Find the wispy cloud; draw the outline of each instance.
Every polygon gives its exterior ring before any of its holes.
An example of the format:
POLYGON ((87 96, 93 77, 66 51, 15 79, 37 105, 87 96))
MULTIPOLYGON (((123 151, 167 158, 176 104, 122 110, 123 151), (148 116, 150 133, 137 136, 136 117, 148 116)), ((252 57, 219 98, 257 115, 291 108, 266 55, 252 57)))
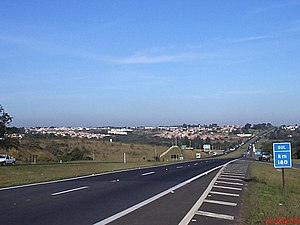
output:
POLYGON ((113 60, 109 57, 102 56, 98 54, 73 48, 67 48, 58 44, 51 43, 46 41, 41 41, 41 40, 23 37, 17 37, 9 35, 1 34, 0 32, 0 41, 20 46, 37 52, 41 52, 46 53, 52 55, 56 55, 69 57, 76 58, 85 59, 104 62, 109 62, 113 60))
POLYGON ((224 61, 221 63, 220 64, 225 66, 229 66, 241 64, 246 63, 252 60, 248 58, 244 58, 242 59, 233 59, 224 61))
POLYGON ((272 36, 270 35, 261 35, 259 36, 252 36, 242 37, 230 40, 232 41, 230 42, 236 43, 240 43, 249 42, 263 40, 272 38, 272 36))
POLYGON ((117 60, 117 63, 122 64, 147 64, 166 63, 170 62, 189 61, 197 58, 204 57, 199 54, 191 52, 187 52, 189 53, 181 53, 165 55, 164 54, 158 55, 154 55, 138 54, 134 55, 121 59, 117 60))
POLYGON ((56 55, 75 58, 90 60, 106 63, 119 64, 154 64, 163 63, 182 62, 186 62, 196 60, 200 60, 219 57, 210 53, 208 54, 196 52, 186 51, 188 52, 183 51, 178 53, 168 53, 170 52, 174 52, 174 48, 163 48, 153 47, 148 51, 134 54, 123 58, 119 58, 114 56, 101 55, 101 54, 88 51, 80 50, 76 48, 67 48, 58 44, 42 40, 29 38, 25 37, 19 37, 11 35, 0 33, 0 41, 5 42, 11 44, 17 45, 23 48, 38 52, 42 52, 51 55, 56 55))
POLYGON ((202 100, 213 99, 219 98, 222 96, 218 93, 213 93, 211 94, 210 94, 206 95, 208 94, 198 95, 192 95, 191 97, 194 99, 198 100, 202 100))
POLYGON ((300 4, 300 2, 298 1, 284 1, 286 2, 276 4, 272 4, 267 6, 259 7, 256 8, 249 13, 254 14, 258 14, 263 13, 267 11, 279 9, 287 7, 295 6, 299 6, 300 4))
POLYGON ((285 31, 290 33, 299 32, 300 30, 300 20, 295 20, 297 21, 293 21, 290 23, 290 27, 285 31))
POLYGON ((246 96, 259 95, 263 95, 267 93, 266 91, 262 90, 235 90, 231 91, 226 91, 217 93, 213 93, 208 95, 204 94, 205 95, 195 95, 191 96, 195 99, 199 99, 201 100, 210 99, 222 98, 226 95, 237 96, 246 96))
POLYGON ((81 49, 69 47, 60 46, 60 44, 42 40, 3 34, 0 33, 0 41, 6 42, 12 44, 38 52, 46 53, 48 55, 54 55, 78 59, 91 60, 100 63, 104 63, 120 65, 150 64, 173 63, 201 63, 218 64, 228 66, 247 62, 252 59, 233 56, 232 53, 220 50, 215 50, 215 45, 221 42, 232 43, 232 44, 239 43, 253 42, 272 38, 272 35, 256 35, 227 39, 214 39, 214 45, 210 42, 206 48, 203 44, 199 50, 199 44, 194 45, 192 44, 187 44, 184 46, 152 47, 125 57, 112 56, 99 54, 98 52, 85 51, 81 49), (214 49, 212 52, 211 48, 214 49))
POLYGON ((22 38, 10 35, 2 34, 0 34, 0 40, 4 42, 20 45, 30 45, 34 42, 33 41, 26 38, 22 38))
POLYGON ((235 90, 233 91, 228 91, 224 92, 224 94, 231 95, 258 95, 267 93, 263 90, 235 90))
POLYGON ((264 96, 268 95, 268 96, 276 94, 282 94, 286 93, 284 91, 268 90, 233 90, 231 91, 225 91, 221 94, 224 95, 241 96, 260 96, 258 95, 264 96))

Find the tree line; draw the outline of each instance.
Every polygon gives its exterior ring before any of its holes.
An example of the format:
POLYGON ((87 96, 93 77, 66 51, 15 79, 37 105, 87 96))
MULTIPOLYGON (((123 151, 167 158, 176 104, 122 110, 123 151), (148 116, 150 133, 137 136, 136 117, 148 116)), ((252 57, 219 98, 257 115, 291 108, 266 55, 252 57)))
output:
POLYGON ((13 117, 11 116, 6 112, 5 111, 3 106, 1 104, 0 106, 0 145, 3 147, 7 147, 9 143, 9 140, 6 135, 7 131, 7 128, 10 122, 11 124, 13 117))

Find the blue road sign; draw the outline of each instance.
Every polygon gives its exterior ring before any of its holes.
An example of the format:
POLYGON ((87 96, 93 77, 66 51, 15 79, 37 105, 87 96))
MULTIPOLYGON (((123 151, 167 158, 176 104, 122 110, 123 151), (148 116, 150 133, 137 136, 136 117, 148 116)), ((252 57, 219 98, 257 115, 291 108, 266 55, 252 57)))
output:
POLYGON ((291 144, 289 143, 273 143, 273 148, 274 166, 276 168, 290 168, 292 167, 291 150, 291 144))

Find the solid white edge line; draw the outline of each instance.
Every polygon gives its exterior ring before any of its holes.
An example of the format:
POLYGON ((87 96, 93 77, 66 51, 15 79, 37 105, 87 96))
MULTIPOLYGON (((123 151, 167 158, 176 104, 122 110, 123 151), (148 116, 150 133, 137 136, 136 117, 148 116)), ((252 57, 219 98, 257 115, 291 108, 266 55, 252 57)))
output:
POLYGON ((178 225, 185 225, 189 224, 189 223, 192 219, 197 210, 199 209, 203 202, 206 198, 207 196, 210 192, 214 184, 218 178, 219 176, 227 165, 233 162, 238 160, 239 159, 235 159, 220 166, 215 168, 221 168, 214 178, 212 180, 206 189, 201 196, 194 205, 180 222, 178 225))
POLYGON ((239 159, 237 159, 230 161, 230 162, 216 167, 211 169, 183 182, 156 195, 144 201, 139 203, 120 212, 103 220, 98 222, 92 225, 105 225, 126 215, 150 203, 184 186, 199 178, 220 168, 224 168, 223 167, 231 162, 238 160, 239 159))
POLYGON ((89 187, 87 186, 83 186, 85 187, 81 187, 72 189, 59 192, 57 192, 50 195, 55 196, 68 193, 81 190, 86 189, 89 187))

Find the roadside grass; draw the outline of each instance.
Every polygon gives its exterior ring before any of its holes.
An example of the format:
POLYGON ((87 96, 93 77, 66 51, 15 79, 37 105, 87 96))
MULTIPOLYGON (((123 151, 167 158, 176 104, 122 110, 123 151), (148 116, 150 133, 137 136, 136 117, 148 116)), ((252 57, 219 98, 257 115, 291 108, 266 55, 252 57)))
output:
POLYGON ((95 162, 93 163, 70 163, 47 165, 40 165, 18 166, 10 166, 0 167, 0 181, 1 179, 0 187, 6 187, 18 185, 27 184, 46 181, 50 181, 80 176, 120 170, 135 168, 150 166, 158 165, 160 163, 152 162, 143 162, 119 163, 99 163, 95 162))
POLYGON ((292 159, 292 162, 295 163, 300 164, 300 159, 292 159))
MULTIPOLYGON (((120 162, 102 162, 80 161, 68 163, 56 164, 25 165, 11 166, 0 166, 0 188, 33 183, 58 180, 75 177, 87 175, 96 174, 107 172, 118 171, 128 169, 140 168, 160 165, 168 163, 176 163, 183 162, 179 160, 175 161, 169 160, 162 161, 158 162, 152 161, 128 162, 126 163, 120 162)), ((194 156, 191 152, 193 151, 188 151, 188 153, 184 153, 185 157, 188 157, 191 153, 190 157, 194 160, 194 156)))
MULTIPOLYGON (((39 182, 50 181, 80 176, 127 169, 151 166, 166 163, 180 162, 180 160, 176 161, 172 160, 170 155, 173 154, 183 155, 185 160, 195 159, 195 152, 190 150, 184 150, 183 152, 178 148, 170 151, 166 157, 158 162, 154 161, 154 156, 157 156, 168 149, 166 147, 158 146, 134 144, 115 143, 94 141, 70 140, 55 140, 48 143, 47 140, 41 140, 34 149, 38 149, 33 153, 38 155, 38 159, 42 158, 41 153, 45 154, 44 146, 51 144, 58 146, 65 144, 70 149, 77 147, 81 149, 88 149, 88 152, 94 152, 96 161, 87 160, 83 161, 77 161, 58 163, 42 161, 38 161, 39 165, 29 165, 23 164, 17 161, 17 166, 10 166, 0 167, 0 187, 6 187, 39 182), (123 153, 126 153, 127 164, 123 164, 123 153)), ((26 151, 20 151, 19 154, 20 154, 26 151)), ((203 156, 204 159, 207 156, 203 156)))
POLYGON ((255 145, 257 151, 264 151, 262 148, 263 144, 267 141, 269 140, 266 138, 262 138, 256 142, 255 145))
MULTIPOLYGON (((68 163, 56 164, 25 165, 11 166, 4 166, 0 167, 0 188, 33 183, 58 180, 75 177, 87 175, 96 174, 107 172, 118 171, 122 170, 154 166, 168 163, 172 163, 181 162, 180 160, 176 161, 169 160, 159 161, 161 162, 149 161, 143 161, 135 162, 133 161, 125 163, 118 161, 119 162, 80 161, 68 163)), ((193 151, 184 151, 184 155, 188 160, 195 159, 193 151)))
MULTIPOLYGON (((107 162, 123 162, 123 153, 125 153, 130 162, 145 161, 153 161, 156 153, 158 155, 169 148, 165 146, 158 146, 146 144, 112 142, 101 140, 79 139, 64 139, 54 138, 50 139, 44 138, 35 139, 34 138, 21 140, 18 148, 4 149, 0 149, 0 153, 9 154, 17 159, 17 164, 29 164, 32 162, 31 158, 32 154, 37 156, 37 163, 52 163, 61 161, 66 162, 72 160, 68 158, 75 150, 80 151, 83 155, 82 159, 88 158, 90 159, 94 158, 96 161, 107 162)), ((73 159, 75 160, 81 159, 79 158, 73 159)))
POLYGON ((285 190, 282 189, 282 173, 281 169, 275 169, 273 165, 260 163, 256 162, 252 162, 249 167, 250 171, 250 181, 245 194, 243 204, 242 218, 240 224, 246 225, 259 224, 275 224, 276 218, 285 218, 289 220, 295 218, 300 219, 300 170, 292 169, 285 169, 285 190))

